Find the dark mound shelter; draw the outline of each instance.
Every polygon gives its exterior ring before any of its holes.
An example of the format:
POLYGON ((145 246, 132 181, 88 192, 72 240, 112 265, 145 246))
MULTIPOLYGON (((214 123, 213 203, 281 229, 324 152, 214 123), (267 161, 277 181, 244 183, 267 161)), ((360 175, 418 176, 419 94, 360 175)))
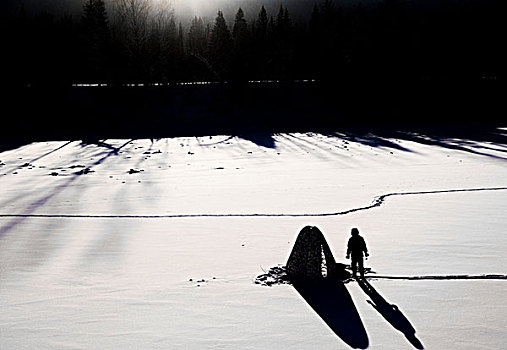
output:
POLYGON ((345 274, 344 265, 336 263, 329 246, 322 232, 316 226, 307 226, 302 229, 297 238, 286 265, 288 275, 291 280, 298 279, 324 279, 330 277, 337 277, 346 278, 345 274))
POLYGON ((351 297, 345 285, 341 280, 350 277, 343 264, 336 264, 330 249, 322 233, 317 227, 307 226, 302 229, 297 238, 288 260, 286 268, 288 276, 295 289, 308 304, 336 335, 352 348, 366 349, 369 344, 367 333, 351 297))

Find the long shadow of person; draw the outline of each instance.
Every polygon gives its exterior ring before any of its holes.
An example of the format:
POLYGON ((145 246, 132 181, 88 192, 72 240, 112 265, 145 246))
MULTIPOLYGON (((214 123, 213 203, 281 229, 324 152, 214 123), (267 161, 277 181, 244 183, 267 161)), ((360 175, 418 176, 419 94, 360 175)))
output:
POLYGON ((358 284, 367 295, 372 299, 367 301, 396 329, 403 333, 408 341, 417 349, 424 349, 423 344, 419 341, 415 335, 416 331, 409 321, 399 309, 396 305, 388 303, 373 287, 369 282, 363 279, 358 279, 358 284))
POLYGON ((287 274, 295 289, 309 305, 331 329, 335 334, 351 347, 365 349, 370 345, 366 331, 351 297, 347 289, 341 279, 351 276, 345 270, 343 264, 336 264, 329 247, 322 233, 318 228, 311 226, 306 226, 299 234, 287 263, 287 274))

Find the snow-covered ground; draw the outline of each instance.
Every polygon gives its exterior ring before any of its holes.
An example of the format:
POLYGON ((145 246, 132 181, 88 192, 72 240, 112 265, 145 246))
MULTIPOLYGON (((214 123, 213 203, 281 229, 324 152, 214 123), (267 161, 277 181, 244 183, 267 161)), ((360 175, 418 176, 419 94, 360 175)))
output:
MULTIPOLYGON (((461 147, 456 149, 404 140, 317 134, 278 134, 262 141, 228 136, 150 140, 108 140, 98 145, 84 145, 77 141, 35 143, 0 153, 0 349, 266 349, 349 349, 290 284, 267 287, 254 284, 255 277, 272 266, 285 263, 298 233, 305 225, 317 225, 325 235, 338 262, 345 262, 345 247, 351 227, 358 227, 366 240, 372 255, 366 264, 380 276, 440 276, 444 279, 368 279, 372 286, 388 303, 396 304, 416 332, 416 338, 428 349, 500 349, 507 343, 506 279, 455 279, 451 276, 507 275, 507 147, 485 142, 445 141, 461 147)), ((370 349, 412 349, 412 344, 366 301, 372 299, 354 282, 345 284, 368 335, 370 349)))

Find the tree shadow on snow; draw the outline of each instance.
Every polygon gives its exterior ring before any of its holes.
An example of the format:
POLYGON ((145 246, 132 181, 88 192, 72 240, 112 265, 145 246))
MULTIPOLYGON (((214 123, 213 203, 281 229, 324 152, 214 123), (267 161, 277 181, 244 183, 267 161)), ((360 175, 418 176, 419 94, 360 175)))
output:
MULTIPOLYGON (((92 167, 99 165, 112 156, 117 156, 120 150, 132 142, 134 140, 129 140, 120 146, 116 147, 110 146, 112 150, 108 152, 98 160, 88 166, 86 166, 81 170, 70 175, 67 180, 56 186, 51 191, 51 192, 30 203, 23 211, 13 215, 6 215, 9 216, 14 216, 13 220, 2 226, 0 226, 0 238, 19 225, 36 212, 40 208, 46 205, 47 203, 66 189, 82 175, 86 174, 92 171, 92 167)), ((68 144, 64 144, 61 148, 68 144)))
POLYGON ((262 147, 274 149, 275 147, 276 149, 275 140, 272 133, 268 132, 251 132, 245 131, 243 132, 237 133, 237 135, 236 136, 242 139, 250 141, 255 144, 262 147))
POLYGON ((409 321, 399 309, 396 305, 388 303, 373 287, 370 283, 363 279, 359 279, 358 283, 362 290, 372 299, 367 302, 374 307, 385 319, 388 322, 396 329, 403 333, 408 341, 417 349, 424 349, 423 344, 419 341, 415 335, 416 331, 409 321))
POLYGON ((343 282, 335 279, 327 279, 325 280, 317 280, 310 283, 307 280, 303 281, 293 281, 293 285, 296 290, 303 298, 331 329, 333 332, 352 348, 366 349, 369 345, 369 341, 366 331, 351 297, 343 282))
POLYGON ((414 151, 399 144, 397 140, 404 140, 426 145, 431 145, 453 150, 463 151, 469 153, 503 160, 507 159, 503 154, 507 153, 507 132, 503 129, 495 127, 465 127, 404 127, 396 128, 386 127, 357 128, 352 127, 346 128, 340 132, 323 132, 324 135, 330 138, 335 138, 364 145, 375 148, 381 148, 390 149, 407 152, 414 152, 414 151))

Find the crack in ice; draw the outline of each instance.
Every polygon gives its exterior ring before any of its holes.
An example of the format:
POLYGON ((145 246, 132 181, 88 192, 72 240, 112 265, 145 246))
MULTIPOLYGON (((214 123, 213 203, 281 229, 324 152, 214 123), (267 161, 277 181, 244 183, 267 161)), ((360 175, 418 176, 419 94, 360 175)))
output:
POLYGON ((427 191, 401 192, 390 193, 374 197, 372 204, 366 206, 354 208, 338 212, 318 213, 221 213, 214 213, 178 214, 146 215, 133 215, 127 214, 123 215, 105 214, 0 214, 0 218, 8 218, 12 217, 16 218, 70 218, 125 219, 153 219, 164 218, 168 219, 177 218, 216 218, 239 217, 318 217, 341 216, 360 211, 363 211, 379 207, 383 204, 388 197, 433 194, 467 192, 494 191, 507 190, 507 187, 493 187, 491 188, 480 188, 458 189, 439 190, 427 191))

